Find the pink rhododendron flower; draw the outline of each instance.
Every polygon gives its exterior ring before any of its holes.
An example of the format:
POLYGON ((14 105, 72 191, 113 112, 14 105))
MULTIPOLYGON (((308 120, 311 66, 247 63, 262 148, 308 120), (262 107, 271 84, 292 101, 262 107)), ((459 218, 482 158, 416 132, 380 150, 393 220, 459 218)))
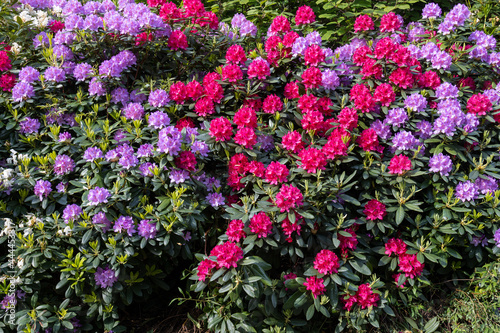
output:
POLYGON ((288 211, 291 209, 297 208, 303 204, 302 199, 303 201, 303 196, 299 189, 291 185, 283 185, 280 190, 276 196, 276 205, 280 210, 282 212, 288 211))
POLYGON ((324 283, 323 279, 315 277, 316 276, 306 277, 306 282, 304 282, 304 286, 306 286, 306 290, 310 290, 311 291, 314 298, 316 298, 324 293, 326 289, 324 285, 324 283))
POLYGON ((251 231, 256 234, 259 238, 267 237, 272 231, 272 222, 265 212, 259 212, 259 213, 253 216, 250 221, 250 225, 249 226, 251 231))
POLYGON ((314 263, 314 268, 321 274, 329 275, 327 274, 337 273, 340 266, 338 257, 331 251, 326 249, 322 249, 316 256, 314 263))
POLYGON ((372 199, 366 204, 365 204, 363 213, 366 215, 366 219, 369 220, 378 220, 376 219, 382 220, 386 214, 386 206, 382 203, 376 199, 372 199))

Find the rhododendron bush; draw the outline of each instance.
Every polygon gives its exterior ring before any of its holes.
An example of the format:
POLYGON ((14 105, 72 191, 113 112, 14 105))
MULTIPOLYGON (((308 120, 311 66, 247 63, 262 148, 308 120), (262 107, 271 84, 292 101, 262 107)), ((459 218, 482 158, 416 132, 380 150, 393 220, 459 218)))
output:
POLYGON ((498 259, 500 250, 498 168, 500 87, 497 89, 500 61, 495 38, 474 28, 475 19, 467 7, 459 4, 446 14, 435 4, 426 4, 419 22, 406 22, 392 12, 378 19, 365 15, 357 17, 349 45, 326 46, 317 30, 315 13, 307 6, 300 7, 292 20, 277 15, 264 36, 257 36, 256 26, 240 13, 224 24, 198 0, 184 1, 181 7, 166 1, 148 1, 148 6, 130 1, 25 0, 4 6, 5 37, 0 54, 2 164, 0 190, 3 245, 15 234, 15 257, 3 267, 3 309, 15 303, 17 311, 12 322, 6 311, 3 325, 19 331, 125 331, 122 311, 133 302, 143 301, 159 290, 181 286, 180 301, 195 301, 203 313, 199 318, 212 331, 318 331, 330 325, 338 331, 378 326, 413 297, 424 297, 432 283, 465 278, 477 267, 498 259), (182 269, 190 280, 180 283, 182 269), (17 294, 7 292, 14 285, 17 294))

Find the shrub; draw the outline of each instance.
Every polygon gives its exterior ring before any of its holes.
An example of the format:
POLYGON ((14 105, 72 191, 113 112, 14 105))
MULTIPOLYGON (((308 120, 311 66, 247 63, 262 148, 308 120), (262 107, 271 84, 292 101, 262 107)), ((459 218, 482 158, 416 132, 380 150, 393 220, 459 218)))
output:
POLYGON ((258 27, 240 13, 223 25, 198 0, 184 1, 182 7, 160 1, 148 1, 149 7, 126 0, 111 2, 24 1, 23 5, 3 5, 2 14, 6 39, 0 58, 3 90, 0 101, 6 110, 1 116, 3 165, 0 209, 3 215, 1 243, 8 245, 15 234, 17 247, 9 263, 18 267, 13 275, 4 264, 4 303, 14 302, 8 290, 18 288, 15 319, 6 314, 3 322, 18 331, 63 330, 126 331, 120 323, 120 310, 160 290, 179 286, 179 272, 190 266, 190 283, 180 292, 197 298, 208 328, 217 331, 316 331, 333 324, 337 330, 379 327, 381 314, 394 315, 393 309, 422 295, 436 280, 466 278, 476 268, 499 258, 498 129, 498 56, 495 38, 475 28, 468 7, 459 4, 442 16, 437 6, 426 5, 422 20, 406 24, 392 11, 374 22, 370 16, 357 17, 352 41, 334 50, 326 48, 318 31, 317 14, 307 6, 299 8, 293 22, 281 15, 273 19, 263 44, 256 38, 258 27))

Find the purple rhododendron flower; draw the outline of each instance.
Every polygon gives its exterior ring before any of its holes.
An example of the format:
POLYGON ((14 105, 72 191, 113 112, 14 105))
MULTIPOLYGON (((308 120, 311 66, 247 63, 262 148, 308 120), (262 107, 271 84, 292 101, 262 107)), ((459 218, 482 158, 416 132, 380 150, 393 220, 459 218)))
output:
POLYGON ((19 82, 15 84, 15 85, 12 89, 12 99, 16 102, 21 102, 25 100, 29 99, 35 96, 34 89, 32 85, 26 82, 19 82))
POLYGON ((212 207, 216 208, 222 205, 224 205, 225 201, 225 200, 224 196, 220 193, 215 192, 208 195, 207 195, 206 199, 212 207))
POLYGON ((161 89, 157 89, 157 90, 152 91, 150 95, 149 96, 149 104, 154 107, 162 107, 166 105, 170 102, 170 99, 166 91, 161 89))
POLYGON ((28 83, 32 83, 39 80, 40 74, 40 72, 34 68, 30 66, 25 66, 27 67, 22 68, 20 72, 19 73, 19 81, 28 83))
POLYGON ((131 236, 135 233, 136 233, 134 222, 131 216, 120 216, 115 222, 113 228, 114 231, 118 233, 122 233, 122 231, 126 231, 129 236, 131 236))
POLYGON ((160 129, 166 126, 170 123, 170 119, 167 114, 161 111, 157 111, 152 113, 151 113, 148 118, 148 125, 156 129, 160 129))
POLYGON ((64 210, 63 211, 63 218, 65 223, 67 224, 71 221, 73 221, 77 219, 82 212, 83 212, 81 207, 75 204, 71 204, 71 205, 66 206, 64 210))
POLYGON ((151 223, 151 220, 141 220, 139 225, 138 228, 138 234, 143 237, 147 239, 153 239, 156 235, 157 232, 156 227, 156 223, 151 223))
POLYGON ((453 167, 453 165, 452 161, 450 157, 441 153, 440 153, 430 158, 429 163, 429 171, 431 172, 435 172, 435 173, 439 172, 441 176, 448 176, 453 167))
POLYGON ((179 152, 181 148, 182 142, 182 134, 178 129, 173 126, 168 126, 170 127, 163 128, 159 133, 158 147, 158 151, 167 153, 172 156, 176 156, 179 152))
POLYGON ((170 174, 169 175, 170 180, 175 183, 178 184, 185 182, 189 177, 189 172, 186 170, 172 170, 170 174))
POLYGON ((73 171, 75 166, 75 165, 74 161, 68 156, 63 154, 57 156, 54 163, 54 172, 58 175, 64 175, 69 173, 73 171))
POLYGON ((20 133, 22 134, 26 134, 37 133, 40 127, 40 123, 39 120, 28 117, 27 117, 22 121, 20 123, 20 133))
POLYGON ((42 201, 45 196, 46 199, 51 192, 52 190, 50 181, 38 180, 35 185, 34 188, 34 194, 38 196, 40 201, 42 201))
POLYGON ((108 189, 97 187, 96 188, 89 190, 88 196, 87 199, 88 200, 90 205, 97 205, 101 203, 107 203, 108 199, 111 195, 111 194, 108 189))
POLYGON ((104 155, 101 149, 97 147, 90 147, 85 150, 83 157, 86 161, 91 162, 92 162, 97 159, 102 158, 104 158, 104 155))
POLYGON ((104 212, 100 212, 96 214, 95 214, 92 219, 92 223, 95 224, 103 225, 102 228, 102 232, 105 233, 111 228, 111 222, 106 216, 104 212))
POLYGON ((113 285, 118 279, 116 276, 114 271, 110 268, 103 269, 100 267, 98 267, 94 276, 96 283, 96 285, 102 288, 106 288, 114 286, 113 285))
POLYGON ((386 118, 384 121, 385 124, 393 125, 398 127, 402 125, 408 120, 408 116, 406 111, 402 108, 393 108, 395 109, 390 109, 386 118))
POLYGON ((456 187, 455 192, 455 197, 459 199, 459 200, 463 202, 476 200, 478 196, 478 190, 475 184, 469 180, 464 182, 460 182, 456 187))
POLYGON ((436 18, 441 16, 442 11, 440 7, 435 3, 429 3, 427 4, 426 4, 422 12, 422 18, 426 19, 427 18, 436 18))

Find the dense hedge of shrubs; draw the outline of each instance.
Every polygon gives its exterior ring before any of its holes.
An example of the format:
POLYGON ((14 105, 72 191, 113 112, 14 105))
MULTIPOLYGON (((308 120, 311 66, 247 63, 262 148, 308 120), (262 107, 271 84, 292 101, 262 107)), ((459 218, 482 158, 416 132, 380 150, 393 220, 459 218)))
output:
MULTIPOLYGON (((497 86, 500 62, 495 38, 479 29, 477 20, 462 3, 445 12, 435 3, 425 4, 420 21, 406 22, 392 11, 376 19, 366 14, 356 17, 349 43, 332 49, 322 41, 315 12, 309 6, 300 6, 293 17, 275 16, 263 36, 255 24, 239 12, 226 24, 198 0, 184 1, 182 7, 159 0, 148 0, 147 5, 131 1, 23 0, 2 4, 1 10, 0 99, 1 181, 0 185, 1 243, 10 252, 2 258, 3 329, 28 332, 126 331, 120 311, 160 291, 181 288, 181 301, 195 300, 208 330, 245 332, 316 331, 334 325, 336 331, 381 326, 380 318, 420 297, 436 282, 467 278, 479 266, 498 260, 500 250, 498 168, 500 90, 497 86), (188 284, 180 283, 180 272, 187 268, 188 284)), ((440 323, 434 319, 425 328, 433 332, 440 323)), ((485 31, 495 23, 481 23, 485 31)))

